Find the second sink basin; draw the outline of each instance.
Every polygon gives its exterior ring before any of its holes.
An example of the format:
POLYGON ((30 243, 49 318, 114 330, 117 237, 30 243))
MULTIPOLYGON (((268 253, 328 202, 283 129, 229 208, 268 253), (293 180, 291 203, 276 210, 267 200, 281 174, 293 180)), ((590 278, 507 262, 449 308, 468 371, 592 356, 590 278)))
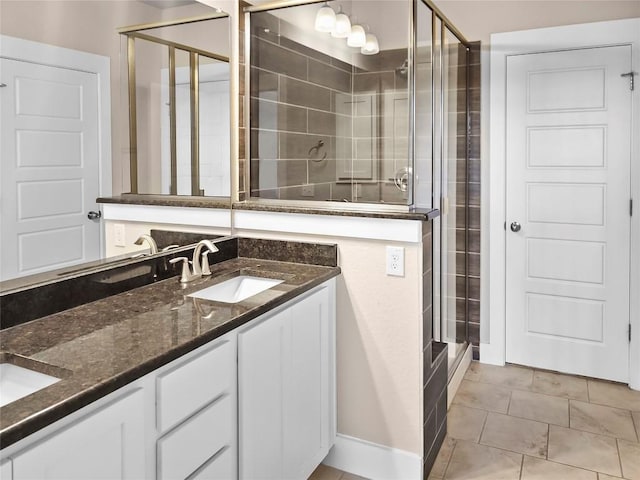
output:
POLYGON ((275 286, 283 282, 284 280, 250 276, 246 275, 241 275, 193 293, 187 296, 208 300, 226 303, 237 303, 275 286))
POLYGON ((14 401, 37 391, 59 381, 61 379, 49 375, 16 365, 9 363, 2 362, 0 365, 0 406, 3 406, 14 401))

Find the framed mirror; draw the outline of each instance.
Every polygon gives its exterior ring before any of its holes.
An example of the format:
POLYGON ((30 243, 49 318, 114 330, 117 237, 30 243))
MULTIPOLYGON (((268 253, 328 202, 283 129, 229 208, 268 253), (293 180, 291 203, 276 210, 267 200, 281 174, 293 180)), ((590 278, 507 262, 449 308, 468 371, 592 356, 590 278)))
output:
MULTIPOLYGON (((3 0, 0 4, 0 44, 2 112, 2 151, 0 232, 1 237, 0 281, 32 275, 95 261, 105 262, 114 254, 149 252, 149 244, 134 245, 140 229, 132 229, 136 236, 127 235, 125 248, 115 250, 104 218, 100 218, 101 206, 95 199, 102 197, 117 197, 130 192, 130 158, 128 93, 123 88, 128 77, 127 60, 121 49, 123 40, 117 29, 128 25, 173 23, 176 19, 216 16, 215 26, 209 24, 207 31, 192 32, 190 21, 178 26, 184 41, 200 41, 190 47, 217 49, 220 57, 228 57, 230 49, 230 20, 219 10, 193 0, 161 0, 35 1, 3 0), (35 22, 33 18, 46 18, 47 22, 35 22)), ((148 85, 151 91, 145 102, 155 102, 140 125, 147 129, 146 143, 156 145, 156 149, 138 175, 150 184, 165 175, 162 160, 166 156, 162 90, 160 82, 148 85)), ((218 209, 230 213, 229 188, 229 127, 218 124, 213 132, 227 132, 212 140, 202 133, 201 141, 213 143, 222 154, 218 160, 220 168, 206 166, 200 170, 216 171, 215 187, 205 187, 203 193, 216 195, 218 209)), ((138 193, 171 194, 171 189, 154 189, 146 187, 138 193)), ((157 222, 144 228, 180 229, 157 222)), ((223 92, 217 91, 217 102, 224 103, 223 92)), ((143 77, 141 68, 152 64, 140 63, 138 79, 143 77)), ((165 35, 160 27, 156 35, 162 39, 165 35)), ((179 86, 183 74, 176 72, 179 86)), ((205 71, 206 60, 198 64, 205 71)), ((190 123, 182 126, 190 131, 190 123)))

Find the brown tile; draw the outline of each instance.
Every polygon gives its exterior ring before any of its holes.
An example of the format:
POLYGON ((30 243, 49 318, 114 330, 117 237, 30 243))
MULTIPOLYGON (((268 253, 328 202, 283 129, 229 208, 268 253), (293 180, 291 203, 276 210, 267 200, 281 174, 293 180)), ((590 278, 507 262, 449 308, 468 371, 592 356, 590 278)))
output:
POLYGON ((268 71, 303 80, 307 80, 307 57, 283 48, 266 41, 253 37, 251 46, 252 54, 252 60, 251 64, 268 71))
POLYGON ((314 60, 309 60, 308 71, 308 81, 320 85, 336 90, 344 92, 351 92, 352 75, 344 70, 330 66, 325 63, 318 62, 314 60))
POLYGON ((279 158, 284 159, 302 159, 306 161, 309 157, 310 160, 320 159, 326 154, 328 159, 333 159, 334 155, 331 149, 331 142, 327 136, 307 134, 287 133, 279 133, 279 158), (311 158, 308 153, 320 142, 324 143, 317 151, 313 150, 311 158))
POLYGON ((274 101, 278 101, 278 77, 276 74, 260 69, 251 66, 251 83, 250 88, 252 97, 258 97, 274 101))
POLYGON ((612 383, 588 379, 589 401, 593 403, 640 412, 640 391, 631 390, 628 386, 620 384, 612 383))
POLYGON ((491 412, 489 414, 481 436, 480 443, 489 446, 500 448, 541 458, 546 458, 547 454, 548 428, 548 424, 491 412))
POLYGON ((307 132, 307 110, 300 107, 285 105, 280 103, 252 98, 251 103, 251 127, 254 128, 295 132, 307 132))
POLYGON ((528 368, 510 365, 506 365, 502 367, 493 365, 484 364, 477 362, 472 362, 465 375, 465 379, 476 382, 489 383, 504 387, 527 388, 532 384, 533 370, 528 368))
POLYGON ((597 473, 598 477, 598 480, 618 480, 622 477, 615 477, 601 473, 597 473))
POLYGON ((600 435, 549 425, 549 436, 548 459, 560 463, 617 476, 621 475, 620 463, 615 439, 600 435))
POLYGON ((637 438, 631 414, 628 410, 620 409, 578 401, 570 400, 570 423, 571 428, 632 441, 637 443, 637 438))
POLYGON ((332 467, 327 466, 321 463, 311 475, 308 480, 339 480, 343 474, 343 472, 332 467))
POLYGON ((568 375, 542 371, 535 371, 533 377, 533 383, 529 389, 531 391, 571 399, 588 401, 587 383, 586 379, 568 375))
POLYGON ((629 442, 622 440, 618 440, 618 446, 622 468, 623 477, 632 480, 640 480, 640 444, 629 442))
POLYGON ((513 390, 508 413, 513 416, 524 418, 541 422, 553 424, 565 427, 569 427, 569 407, 567 399, 541 394, 523 391, 513 390))
POLYGON ((334 113, 325 112, 314 110, 308 110, 308 133, 336 136, 336 114, 334 113))
POLYGON ((524 458, 521 480, 551 480, 555 479, 560 480, 597 480, 597 473, 548 461, 542 459, 526 456, 524 458))
POLYGON ((468 407, 477 408, 503 413, 507 413, 511 390, 502 386, 476 382, 467 380, 463 380, 456 395, 453 400, 453 404, 463 405, 468 407))
POLYGON ((280 46, 290 49, 307 57, 317 60, 319 60, 325 63, 330 63, 331 57, 311 48, 308 47, 281 35, 280 40, 280 46))
POLYGON ((395 84, 394 79, 394 74, 391 72, 382 72, 378 73, 369 73, 355 74, 353 78, 353 88, 354 92, 377 92, 381 93, 387 90, 393 89, 395 84))
POLYGON ((277 132, 261 130, 251 130, 251 159, 276 159, 279 157, 278 144, 278 136, 277 132))
POLYGON ((487 411, 473 408, 466 407, 462 405, 452 405, 449 410, 447 417, 447 434, 454 439, 465 440, 469 440, 475 442, 479 441, 487 416, 487 411))
POLYGON ((632 412, 632 416, 635 426, 638 439, 640 440, 640 412, 632 412))
POLYGON ((327 111, 331 111, 331 97, 330 90, 323 87, 300 81, 287 77, 280 78, 280 87, 279 98, 280 102, 327 111))
POLYGON ((340 480, 367 480, 366 478, 349 473, 346 472, 341 475, 340 480))
POLYGON ((473 443, 460 441, 456 444, 444 478, 448 480, 518 480, 520 475, 522 455, 507 451, 473 443))

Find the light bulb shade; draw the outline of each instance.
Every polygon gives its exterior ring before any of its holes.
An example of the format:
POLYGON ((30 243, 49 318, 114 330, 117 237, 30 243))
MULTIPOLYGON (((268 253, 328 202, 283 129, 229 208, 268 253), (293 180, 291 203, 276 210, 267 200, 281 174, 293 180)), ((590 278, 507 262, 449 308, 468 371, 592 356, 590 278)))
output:
POLYGON ((349 18, 346 14, 342 13, 338 13, 335 18, 335 24, 334 28, 331 33, 331 36, 335 38, 347 38, 351 32, 351 23, 349 18))
POLYGON ((351 47, 357 47, 359 48, 364 46, 366 42, 366 36, 364 28, 360 25, 352 25, 350 34, 347 39, 347 45, 351 47))
POLYGON ((379 53, 379 44, 377 38, 374 34, 366 34, 365 45, 361 49, 361 53, 365 55, 373 55, 379 53))
POLYGON ((330 6, 326 5, 319 9, 316 15, 315 24, 315 29, 316 31, 329 33, 333 31, 336 21, 336 16, 334 10, 330 6))

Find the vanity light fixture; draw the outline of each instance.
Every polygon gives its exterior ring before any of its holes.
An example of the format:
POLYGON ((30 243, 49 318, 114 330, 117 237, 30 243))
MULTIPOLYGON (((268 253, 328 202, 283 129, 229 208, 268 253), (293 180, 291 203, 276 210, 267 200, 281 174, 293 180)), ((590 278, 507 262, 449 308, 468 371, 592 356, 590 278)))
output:
POLYGON ((379 53, 379 44, 377 38, 374 34, 368 33, 367 32, 365 40, 365 45, 361 49, 361 53, 364 55, 374 55, 379 53))
POLYGON ((360 48, 365 46, 366 40, 366 36, 364 28, 360 25, 355 24, 351 26, 351 31, 347 39, 347 45, 351 47, 355 47, 360 48))
POLYGON ((336 14, 335 21, 335 25, 330 35, 335 38, 347 38, 351 32, 351 22, 347 14, 343 13, 340 6, 340 11, 336 14))
POLYGON ((326 3, 318 11, 316 15, 315 24, 315 30, 321 32, 330 33, 333 31, 336 24, 336 15, 333 9, 326 3))

